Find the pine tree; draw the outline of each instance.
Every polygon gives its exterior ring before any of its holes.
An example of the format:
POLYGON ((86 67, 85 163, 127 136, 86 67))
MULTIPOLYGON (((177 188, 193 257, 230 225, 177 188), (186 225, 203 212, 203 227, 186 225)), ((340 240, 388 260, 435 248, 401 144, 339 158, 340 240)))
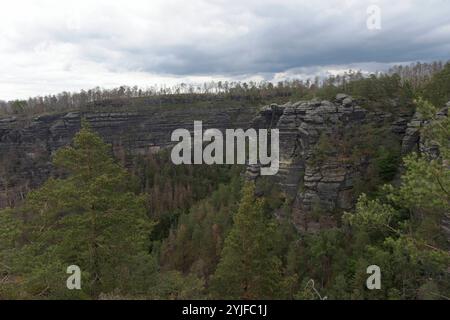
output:
POLYGON ((434 75, 429 83, 426 84, 422 91, 422 96, 429 101, 435 105, 436 107, 441 108, 450 100, 450 62, 444 66, 442 70, 434 75))
POLYGON ((444 227, 450 207, 450 173, 448 165, 449 151, 450 123, 448 117, 436 117, 437 109, 427 101, 418 99, 418 108, 424 119, 429 120, 422 133, 422 142, 429 146, 437 147, 439 155, 411 154, 404 159, 406 169, 401 178, 401 183, 398 187, 384 186, 385 198, 370 200, 363 194, 359 199, 354 213, 345 213, 343 220, 351 226, 354 239, 356 264, 360 266, 354 277, 355 287, 359 287, 359 295, 367 298, 440 299, 449 297, 448 274, 447 269, 450 261, 448 235, 444 227), (370 262, 379 265, 383 271, 383 289, 380 293, 361 291, 361 281, 365 276, 363 266, 370 262))
POLYGON ((275 233, 275 224, 265 214, 263 210, 263 201, 254 197, 255 186, 251 183, 247 183, 243 189, 243 194, 239 208, 233 219, 234 224, 225 242, 220 261, 212 280, 212 292, 214 297, 225 299, 271 299, 280 297, 282 280, 281 271, 281 263, 279 259, 273 252, 273 240, 275 233))
POLYGON ((55 296, 61 297, 69 291, 65 287, 66 269, 69 265, 78 265, 83 273, 83 289, 81 294, 94 298, 102 292, 108 292, 120 288, 132 279, 135 256, 146 256, 148 249, 147 240, 153 224, 147 216, 143 198, 133 192, 128 173, 110 157, 110 148, 90 128, 84 127, 74 138, 73 145, 59 150, 55 155, 54 164, 67 177, 57 179, 51 178, 40 188, 30 193, 24 206, 17 211, 26 221, 22 237, 26 241, 16 256, 18 261, 15 271, 22 274, 29 293, 48 297, 55 296))

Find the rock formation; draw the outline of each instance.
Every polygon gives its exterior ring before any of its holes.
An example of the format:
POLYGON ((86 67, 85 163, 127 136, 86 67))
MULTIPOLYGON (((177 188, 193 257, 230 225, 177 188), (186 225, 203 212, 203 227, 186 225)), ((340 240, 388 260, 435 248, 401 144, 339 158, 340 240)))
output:
MULTIPOLYGON (((250 106, 232 107, 217 107, 153 106, 130 111, 98 112, 75 112, 42 116, 29 120, 12 117, 0 118, 0 207, 12 205, 25 196, 26 192, 40 185, 52 174, 51 155, 59 148, 68 144, 79 129, 82 118, 109 143, 111 143, 115 151, 120 150, 133 154, 147 154, 172 145, 170 138, 172 131, 178 128, 192 128, 194 120, 202 120, 204 128, 278 128, 280 132, 280 171, 273 179, 293 202, 293 221, 300 230, 313 230, 334 225, 333 213, 353 208, 355 201, 355 182, 364 180, 365 170, 370 160, 362 157, 356 161, 349 161, 341 151, 344 146, 333 146, 343 136, 357 137, 364 125, 388 126, 407 152, 417 142, 416 121, 411 121, 411 113, 399 114, 365 110, 354 98, 340 93, 334 101, 302 101, 281 105, 273 104, 259 109, 250 106), (326 155, 325 159, 315 159, 323 137, 337 138, 325 151, 326 155)), ((247 172, 254 178, 259 170, 250 167, 247 172)))
POLYGON ((197 108, 181 106, 153 106, 142 108, 136 111, 92 112, 73 112, 61 114, 39 116, 31 120, 12 117, 0 118, 0 208, 13 205, 24 197, 27 192, 43 183, 52 174, 51 156, 57 149, 70 143, 75 133, 79 130, 82 118, 112 146, 115 153, 145 154, 154 152, 171 145, 171 134, 175 129, 182 128, 193 130, 194 120, 202 120, 204 128, 217 128, 222 129, 240 127, 246 128, 255 114, 255 108, 250 106, 228 107, 206 107, 197 108))
MULTIPOLYGON (((436 159, 440 157, 439 147, 431 141, 427 141, 425 137, 421 136, 421 130, 429 125, 429 121, 423 119, 421 113, 416 112, 412 120, 408 124, 406 132, 403 139, 402 148, 402 153, 405 155, 411 152, 415 152, 425 156, 431 159, 436 159)), ((448 243, 450 244, 450 213, 447 213, 442 220, 441 226, 445 233, 446 234, 448 243)), ((445 117, 448 117, 448 114, 450 106, 450 102, 448 102, 445 107, 440 110, 436 115, 437 119, 445 117)), ((446 166, 450 171, 450 164, 446 166)))
POLYGON ((388 113, 376 112, 370 112, 359 106, 353 98, 344 94, 338 94, 335 101, 303 101, 281 105, 271 105, 262 109, 254 122, 254 127, 263 127, 278 128, 280 132, 280 170, 276 179, 283 189, 293 201, 293 220, 298 229, 314 231, 322 227, 328 227, 335 224, 333 213, 351 209, 356 201, 354 189, 356 180, 364 178, 365 169, 370 159, 363 158, 358 161, 347 161, 346 156, 337 150, 332 144, 327 146, 329 150, 323 150, 329 154, 323 161, 313 160, 321 137, 342 137, 348 135, 357 134, 359 128, 366 124, 379 125, 389 124, 393 134, 400 140, 405 132, 410 115, 404 114, 397 116, 388 113))

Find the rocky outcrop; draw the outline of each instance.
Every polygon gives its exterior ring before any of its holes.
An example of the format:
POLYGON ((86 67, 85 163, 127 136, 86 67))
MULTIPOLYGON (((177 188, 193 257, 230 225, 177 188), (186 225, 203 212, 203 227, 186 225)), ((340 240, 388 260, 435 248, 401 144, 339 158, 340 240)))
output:
POLYGON ((60 114, 39 116, 33 119, 23 119, 15 117, 8 117, 0 119, 0 208, 12 205, 23 198, 27 192, 43 183, 52 173, 51 156, 57 149, 70 143, 74 135, 80 128, 82 118, 109 143, 113 145, 113 150, 119 153, 123 151, 132 154, 145 154, 154 152, 171 144, 171 133, 176 129, 180 128, 193 129, 194 120, 202 120, 204 128, 246 128, 250 123, 256 112, 255 107, 249 106, 220 107, 210 106, 195 107, 182 106, 157 106, 143 107, 136 111, 92 112, 73 112, 60 114))
MULTIPOLYGON (((422 115, 418 112, 416 112, 413 117, 411 121, 407 123, 407 129, 403 138, 402 143, 402 154, 405 155, 412 152, 417 152, 426 155, 431 158, 437 158, 439 155, 439 150, 437 146, 432 144, 428 143, 425 138, 421 136, 421 130, 429 125, 429 121, 423 119, 422 115)), ((448 110, 450 107, 450 102, 448 102, 446 106, 439 111, 436 115, 437 119, 449 116, 448 115, 448 110)))
MULTIPOLYGON (((51 155, 59 148, 68 144, 79 129, 82 118, 110 144, 116 153, 147 154, 172 145, 170 137, 173 130, 180 128, 192 129, 194 120, 203 120, 203 128, 217 128, 222 130, 228 128, 278 128, 280 133, 280 169, 274 180, 292 201, 294 223, 301 230, 315 230, 319 228, 332 226, 335 222, 334 213, 351 209, 355 202, 355 184, 364 179, 365 170, 370 160, 363 157, 351 161, 339 150, 343 147, 332 145, 346 137, 356 137, 362 132, 358 129, 368 124, 382 126, 389 125, 393 134, 397 136, 399 141, 411 133, 410 121, 411 115, 407 113, 394 115, 387 112, 369 111, 361 107, 359 101, 345 94, 339 94, 334 101, 302 101, 281 105, 273 104, 258 109, 250 106, 217 107, 213 105, 201 107, 187 107, 190 105, 166 106, 150 106, 127 111, 101 112, 74 112, 42 116, 29 120, 12 117, 0 118, 0 207, 11 205, 23 198, 28 191, 40 185, 52 174, 51 155), (326 157, 318 160, 316 154, 323 137, 331 138, 331 144, 324 150, 326 157)), ((248 175, 256 179, 259 173, 258 166, 252 166, 248 168, 248 175)))
POLYGON ((413 117, 412 121, 407 124, 407 128, 404 137, 402 141, 402 154, 405 155, 409 153, 419 151, 420 130, 423 125, 423 121, 422 121, 420 116, 417 112, 413 117))
MULTIPOLYGON (((333 102, 327 101, 303 101, 281 105, 271 105, 262 109, 254 122, 254 127, 278 128, 280 132, 280 170, 275 179, 286 193, 293 201, 293 221, 299 229, 314 231, 322 227, 334 226, 335 220, 333 216, 335 212, 351 209, 354 205, 356 195, 354 191, 355 182, 362 179, 369 160, 363 158, 358 161, 350 161, 331 144, 323 151, 328 154, 325 160, 319 161, 315 160, 315 153, 319 144, 319 140, 324 136, 328 138, 349 136, 358 134, 360 128, 365 124, 384 125, 388 122, 392 132, 400 141, 404 134, 410 117, 407 113, 395 116, 384 112, 370 112, 359 106, 357 101, 351 97, 340 93, 333 102)), ((251 175, 255 176, 256 170, 251 170, 251 175)))
MULTIPOLYGON (((408 123, 406 132, 402 142, 402 153, 405 155, 411 152, 416 152, 430 159, 438 159, 441 155, 438 145, 428 140, 425 136, 421 134, 423 129, 430 125, 430 120, 424 120, 422 116, 419 112, 416 112, 412 120, 408 123)), ((444 215, 441 225, 448 242, 450 245, 450 212, 444 215)), ((449 116, 450 100, 446 105, 446 106, 437 112, 436 117, 438 120, 449 116)), ((446 166, 450 171, 450 164, 446 166)))

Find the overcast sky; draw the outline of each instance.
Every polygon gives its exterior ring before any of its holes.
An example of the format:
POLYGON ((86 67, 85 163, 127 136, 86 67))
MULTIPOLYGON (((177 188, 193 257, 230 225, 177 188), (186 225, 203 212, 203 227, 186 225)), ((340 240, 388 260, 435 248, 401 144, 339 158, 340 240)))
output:
POLYGON ((450 0, 322 0, 208 0, 139 0, 36 1, 14 0, 0 3, 0 99, 4 100, 98 87, 112 88, 122 85, 136 85, 144 87, 156 84, 195 83, 211 80, 272 80, 336 73, 349 68, 371 71, 381 70, 394 63, 450 59, 450 0), (381 29, 367 28, 367 20, 376 16, 366 11, 370 5, 377 5, 381 10, 381 29))

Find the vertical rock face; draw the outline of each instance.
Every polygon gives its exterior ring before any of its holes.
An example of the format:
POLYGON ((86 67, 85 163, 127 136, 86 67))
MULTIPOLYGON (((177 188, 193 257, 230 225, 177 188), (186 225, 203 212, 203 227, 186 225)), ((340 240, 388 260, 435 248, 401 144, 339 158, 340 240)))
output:
MULTIPOLYGON (((407 129, 402 142, 402 154, 406 155, 407 154, 413 152, 417 152, 426 155, 431 158, 435 158, 439 157, 439 150, 437 146, 432 144, 430 145, 421 135, 421 129, 429 125, 429 121, 423 119, 420 113, 416 112, 413 117, 413 118, 407 125, 407 129)), ((450 101, 445 108, 440 110, 436 115, 438 119, 448 116, 448 110, 450 106, 450 101)))
MULTIPOLYGON (((421 135, 421 130, 431 124, 430 122, 423 119, 420 113, 416 112, 412 120, 408 123, 406 132, 402 142, 402 153, 405 155, 411 152, 416 152, 430 159, 437 159, 441 156, 438 146, 421 135)), ((442 220, 441 226, 447 238, 448 243, 450 244, 450 215, 447 213, 442 220)), ((441 119, 449 115, 450 102, 448 102, 445 107, 440 110, 436 115, 437 119, 441 119)), ((449 171, 450 169, 450 165, 446 164, 449 171)))
POLYGON ((247 128, 255 114, 255 108, 250 106, 217 108, 213 106, 197 108, 181 106, 175 107, 168 107, 164 106, 145 108, 141 111, 131 112, 88 112, 82 113, 76 112, 38 117, 31 120, 19 119, 12 117, 0 119, 0 208, 13 205, 24 198, 27 192, 43 183, 52 173, 51 157, 54 152, 61 147, 69 144, 75 134, 80 128, 82 117, 107 142, 111 144, 115 153, 147 154, 171 145, 171 134, 175 129, 182 128, 193 130, 193 121, 203 121, 204 128, 247 128))
MULTIPOLYGON (((450 214, 448 211, 443 217, 441 226, 446 236, 448 243, 450 247, 450 214)), ((423 148, 421 150, 422 152, 426 152, 432 156, 433 157, 439 156, 439 150, 436 146, 432 146, 431 149, 423 148)), ((446 103, 446 107, 441 110, 437 115, 439 117, 448 117, 449 115, 450 103, 450 101, 446 103)), ((446 159, 446 161, 447 169, 450 170, 450 164, 449 159, 446 159)))
POLYGON ((363 178, 368 159, 363 158, 356 161, 348 161, 343 154, 338 151, 338 147, 331 144, 322 146, 320 141, 322 136, 333 138, 357 134, 359 128, 366 124, 381 125, 390 121, 392 132, 397 136, 399 141, 406 130, 408 120, 406 115, 396 118, 386 113, 371 113, 359 106, 357 102, 347 95, 339 94, 334 102, 326 101, 303 101, 281 105, 273 105, 263 108, 254 122, 254 127, 278 128, 280 132, 280 170, 275 179, 286 193, 293 201, 293 219, 295 224, 299 229, 313 231, 323 227, 327 228, 335 224, 333 212, 351 209, 355 202, 355 180, 363 178), (319 161, 315 157, 318 147, 323 147, 327 157, 319 161))
MULTIPOLYGON (((344 150, 355 146, 337 145, 349 137, 354 138, 361 134, 364 125, 387 126, 398 139, 406 145, 414 140, 409 114, 395 116, 389 113, 369 111, 359 106, 358 102, 348 95, 339 94, 334 101, 301 101, 282 105, 272 104, 258 110, 254 107, 188 107, 183 105, 176 107, 154 106, 131 112, 75 112, 37 117, 31 120, 17 119, 13 117, 0 119, 0 207, 10 206, 23 198, 28 191, 40 185, 52 174, 51 155, 59 148, 68 144, 79 129, 82 118, 112 146, 115 153, 147 154, 172 145, 171 134, 175 129, 184 128, 192 130, 194 121, 203 121, 204 128, 217 128, 223 130, 229 128, 278 128, 280 133, 280 169, 278 174, 272 178, 292 201, 293 209, 293 221, 300 230, 312 231, 335 225, 334 213, 352 208, 355 202, 355 186, 358 181, 364 181, 366 169, 370 160, 363 156, 350 160, 344 150), (324 144, 323 136, 331 141, 324 144), (324 152, 324 157, 316 155, 324 152)), ((252 176, 259 175, 259 168, 249 166, 248 173, 252 176)))

